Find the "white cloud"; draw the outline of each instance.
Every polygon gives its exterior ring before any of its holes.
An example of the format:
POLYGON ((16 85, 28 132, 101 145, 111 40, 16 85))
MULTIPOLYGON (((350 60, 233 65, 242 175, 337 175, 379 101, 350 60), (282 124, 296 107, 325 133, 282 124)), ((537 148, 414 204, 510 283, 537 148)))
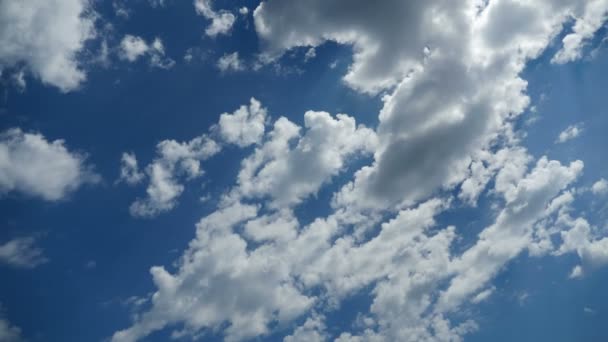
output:
POLYGON ((25 342, 26 340, 22 337, 22 333, 20 328, 11 324, 9 321, 1 317, 0 318, 0 341, 7 342, 25 342))
POLYGON ((608 193, 608 182, 607 180, 602 178, 593 184, 591 189, 594 194, 599 195, 603 195, 608 193))
POLYGON ((253 154, 242 162, 242 168, 238 177, 239 193, 248 198, 263 198, 269 195, 277 205, 296 204, 316 191, 344 168, 346 158, 362 153, 370 153, 375 149, 377 142, 375 134, 372 130, 363 126, 357 126, 354 118, 339 113, 334 119, 329 113, 309 111, 304 114, 304 125, 306 129, 304 136, 300 134, 301 128, 284 117, 275 121, 273 129, 268 135, 269 139, 256 149, 253 154))
POLYGON ((256 98, 250 98, 250 106, 243 105, 233 113, 225 113, 221 114, 218 125, 220 135, 224 141, 244 147, 254 144, 259 143, 264 134, 267 111, 256 98))
MULTIPOLYGON (((200 221, 195 237, 172 273, 159 266, 151 269, 157 290, 150 309, 141 311, 131 327, 114 334, 114 341, 135 341, 163 328, 184 327, 173 336, 204 333, 207 329, 224 334, 226 340, 245 340, 266 335, 313 311, 289 338, 331 338, 319 313, 338 307, 343 299, 364 290, 371 298, 368 326, 340 334, 338 341, 462 341, 463 336, 480 328, 466 317, 452 322, 452 312, 487 299, 494 289, 490 282, 508 263, 527 249, 532 256, 555 252, 550 238, 561 233, 556 223, 573 196, 567 188, 577 180, 583 166, 579 160, 566 165, 543 157, 529 170, 532 158, 520 144, 512 124, 529 104, 525 80, 520 76, 528 61, 539 56, 563 28, 569 17, 588 12, 588 2, 521 1, 507 0, 482 1, 364 2, 355 6, 345 0, 290 2, 267 0, 254 11, 256 29, 264 47, 263 59, 274 60, 293 47, 317 47, 328 40, 353 47, 354 59, 343 80, 354 89, 368 93, 385 93, 376 130, 360 126, 347 114, 333 116, 325 112, 306 111, 303 128, 282 116, 264 135, 252 153, 243 160, 235 185, 221 197, 217 210, 200 221), (453 248, 461 228, 437 223, 437 215, 458 208, 457 200, 473 205, 484 192, 494 200, 494 222, 488 225, 470 247, 453 248), (334 194, 330 213, 301 224, 293 211, 339 175, 360 153, 374 158, 334 194), (459 199, 451 198, 457 189, 459 199), (286 304, 286 291, 292 299, 286 304)), ((606 262, 604 240, 584 232, 573 235, 563 251, 581 254, 581 272, 606 262)))
POLYGON ((602 26, 608 17, 608 1, 604 0, 588 0, 582 15, 574 17, 575 21, 572 30, 573 32, 566 35, 562 40, 563 46, 555 55, 551 60, 553 63, 562 64, 580 59, 583 53, 583 49, 586 44, 602 26))
POLYGON ((146 191, 148 197, 136 199, 130 207, 130 213, 137 217, 152 217, 172 209, 177 203, 177 199, 184 190, 184 186, 180 183, 180 179, 192 179, 202 176, 203 172, 200 167, 200 162, 207 159, 220 151, 219 145, 205 134, 186 142, 181 143, 174 140, 164 140, 157 144, 157 158, 144 169, 150 181, 146 191))
POLYGON ((322 342, 327 340, 326 327, 323 316, 315 315, 307 319, 304 324, 300 326, 295 329, 293 334, 285 337, 283 342, 322 342))
POLYGON ((130 62, 136 62, 140 57, 149 56, 149 62, 151 66, 167 69, 171 68, 175 63, 172 59, 165 57, 165 49, 161 39, 157 37, 149 44, 141 37, 126 34, 122 39, 120 45, 119 57, 130 62))
POLYGON ((272 322, 287 322, 297 317, 310 308, 313 303, 313 299, 301 294, 290 274, 289 264, 272 254, 272 250, 260 249, 250 252, 247 248, 247 242, 232 230, 238 224, 257 215, 257 207, 235 203, 202 219, 197 226, 197 238, 191 242, 189 250, 182 257, 177 273, 173 275, 169 273, 162 267, 153 267, 151 271, 157 290, 152 298, 153 309, 142 314, 130 328, 115 333, 112 342, 123 342, 136 341, 169 324, 184 322, 184 331, 194 333, 204 328, 216 329, 225 322, 230 323, 225 332, 225 341, 238 341, 265 334, 269 331, 267 325, 272 322))
POLYGON ((85 163, 85 157, 77 153, 71 152, 67 149, 63 140, 47 141, 45 137, 37 133, 26 133, 17 128, 12 128, 0 134, 0 196, 13 192, 18 192, 26 195, 39 197, 48 201, 60 200, 84 184, 97 182, 100 178, 91 172, 89 167, 85 163))
POLYGON ((568 126, 565 130, 561 132, 556 140, 556 143, 564 143, 577 137, 582 133, 582 127, 579 123, 579 125, 572 125, 568 126))
POLYGON ((48 260, 43 254, 43 250, 36 246, 36 239, 33 237, 24 237, 20 238, 16 238, 0 245, 0 263, 19 268, 34 268, 39 265, 46 263, 48 260))
POLYGON ((86 75, 78 60, 78 55, 84 47, 85 42, 95 36, 94 23, 95 15, 90 6, 90 2, 86 0, 50 0, 46 1, 32 0, 8 0, 0 2, 0 69, 15 67, 24 62, 26 66, 26 70, 38 78, 44 83, 58 87, 61 91, 66 92, 76 89, 86 79, 86 75))
POLYGON ((217 66, 222 72, 231 71, 240 71, 245 70, 245 66, 243 61, 239 57, 238 52, 234 52, 229 54, 225 54, 217 60, 217 66))
POLYGON ((212 8, 212 0, 195 0, 194 3, 197 14, 204 16, 207 19, 211 20, 211 24, 205 30, 206 36, 215 37, 221 34, 226 35, 230 33, 236 19, 234 15, 228 11, 223 10, 215 11, 212 8))
POLYGON ((122 154, 121 160, 120 181, 123 181, 130 185, 134 185, 140 183, 145 177, 144 173, 140 172, 135 154, 126 152, 122 154))
POLYGON ((504 193, 505 207, 498 215, 494 223, 482 231, 476 244, 465 252, 458 259, 454 260, 451 271, 457 274, 451 281, 449 286, 441 295, 438 301, 438 306, 444 310, 452 310, 458 307, 463 301, 481 288, 509 261, 517 256, 530 244, 533 225, 544 216, 545 209, 552 199, 562 190, 577 178, 582 171, 583 165, 580 161, 573 162, 568 166, 562 166, 559 162, 550 161, 543 157, 538 162, 534 169, 522 179, 517 182, 515 187, 504 193))

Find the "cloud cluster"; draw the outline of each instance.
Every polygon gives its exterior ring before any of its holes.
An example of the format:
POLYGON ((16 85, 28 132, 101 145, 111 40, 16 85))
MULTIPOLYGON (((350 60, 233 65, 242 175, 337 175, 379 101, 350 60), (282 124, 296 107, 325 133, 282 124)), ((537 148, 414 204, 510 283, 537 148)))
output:
POLYGON ((78 88, 87 77, 78 60, 78 55, 84 47, 85 42, 95 36, 94 22, 95 17, 88 0, 51 0, 47 1, 31 0, 9 0, 0 2, 0 69, 19 68, 24 65, 26 70, 44 83, 58 87, 64 93, 78 88))
POLYGON ((144 56, 149 56, 149 62, 151 66, 167 69, 171 68, 175 63, 172 59, 165 57, 165 49, 161 39, 157 37, 149 44, 141 37, 130 35, 125 35, 121 41, 120 45, 119 56, 122 59, 130 62, 134 62, 144 56))
MULTIPOLYGON (((202 176, 203 172, 200 166, 200 162, 207 159, 217 153, 220 149, 216 142, 204 135, 182 143, 172 140, 165 140, 157 144, 157 158, 145 168, 146 174, 149 179, 149 184, 146 191, 148 197, 136 199, 130 207, 130 213, 137 217, 152 217, 171 209, 177 204, 177 199, 185 188, 180 182, 180 178, 191 179, 202 176)), ((130 166, 125 166, 123 153, 123 171, 130 166)), ((140 171, 134 170, 138 176, 140 171)))
POLYGON ((0 197, 11 192, 16 192, 30 196, 38 197, 50 201, 54 201, 62 199, 82 185, 88 183, 95 183, 99 181, 99 177, 92 172, 90 166, 86 165, 84 155, 72 152, 67 149, 63 140, 48 141, 45 137, 37 133, 25 133, 18 128, 14 128, 0 133, 0 197))
POLYGON ((204 134, 186 142, 178 142, 174 140, 164 140, 157 144, 157 156, 153 162, 146 166, 144 172, 140 172, 136 157, 133 153, 123 153, 121 161, 121 174, 119 180, 131 185, 138 184, 147 177, 149 181, 146 198, 138 198, 130 207, 131 215, 138 217, 153 217, 174 208, 180 195, 184 190, 183 182, 200 177, 204 174, 200 163, 220 152, 223 144, 232 144, 242 148, 250 145, 259 143, 265 131, 267 111, 257 99, 251 98, 249 106, 243 105, 231 113, 221 113, 218 124, 211 127, 209 134, 204 134))
MULTIPOLYGON (((329 40, 353 47, 354 58, 343 81, 355 90, 370 94, 384 93, 378 126, 373 129, 359 125, 349 115, 306 111, 303 128, 285 118, 277 118, 269 131, 252 129, 252 139, 245 139, 243 130, 233 129, 226 140, 251 142, 256 148, 243 160, 235 184, 221 197, 217 210, 200 220, 194 237, 172 274, 160 265, 150 268, 156 289, 149 309, 141 312, 129 328, 114 333, 114 342, 136 341, 159 329, 181 327, 172 336, 197 335, 209 330, 223 333, 227 341, 247 340, 286 328, 298 317, 303 322, 286 340, 391 341, 458 341, 480 327, 473 319, 454 319, 452 314, 493 295, 492 279, 512 260, 527 250, 531 256, 576 252, 582 261, 573 276, 607 262, 605 241, 592 228, 566 216, 574 185, 584 168, 581 160, 566 163, 542 157, 532 164, 533 158, 521 145, 513 124, 529 104, 523 72, 527 62, 541 55, 572 17, 595 22, 590 12, 607 12, 608 4, 603 1, 430 0, 426 2, 321 0, 290 2, 267 0, 254 11, 255 29, 262 40, 264 59, 273 60, 294 47, 316 47, 329 40), (493 201, 493 220, 470 245, 456 248, 460 228, 439 221, 440 215, 461 205, 474 205, 483 193, 493 201), (336 309, 343 300, 363 291, 372 298, 364 323, 334 336, 327 331, 323 313, 336 309), (333 195, 329 214, 301 223, 294 211, 352 165, 357 156, 367 156, 372 161, 355 171, 333 195)), ((251 107, 243 107, 224 122, 236 127, 254 118, 251 107)), ((564 50, 580 49, 585 39, 564 44, 564 50)), ((574 29, 586 38, 587 31, 574 29)), ((599 26, 584 29, 594 32, 599 26)))

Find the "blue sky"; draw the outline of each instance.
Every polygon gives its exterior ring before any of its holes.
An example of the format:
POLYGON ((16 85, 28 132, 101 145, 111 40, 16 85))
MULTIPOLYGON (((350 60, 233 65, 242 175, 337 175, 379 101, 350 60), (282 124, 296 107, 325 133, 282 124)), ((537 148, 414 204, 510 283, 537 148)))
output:
POLYGON ((195 0, 87 1, 83 0, 21 1, 0 1, 0 309, 0 342, 35 341, 443 341, 605 341, 608 307, 602 288, 608 279, 608 171, 605 96, 608 53, 605 42, 608 2, 601 0, 552 2, 547 0, 432 1, 422 4, 404 1, 363 2, 311 0, 307 2, 195 0))

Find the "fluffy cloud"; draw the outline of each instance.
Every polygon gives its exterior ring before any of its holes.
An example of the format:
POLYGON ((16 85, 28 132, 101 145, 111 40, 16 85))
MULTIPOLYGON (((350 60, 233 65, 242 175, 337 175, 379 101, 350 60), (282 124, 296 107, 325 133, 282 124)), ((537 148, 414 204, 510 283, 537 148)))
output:
POLYGON ((585 45, 602 26, 608 17, 608 1, 604 0, 589 0, 581 15, 575 16, 575 22, 571 33, 567 34, 562 40, 563 46, 552 59, 552 63, 562 64, 576 60, 582 57, 582 51, 585 45))
POLYGON ((130 185, 134 185, 140 183, 145 177, 144 173, 140 172, 135 154, 126 152, 122 154, 121 161, 120 177, 119 180, 125 182, 130 185))
POLYGON ((86 78, 86 74, 78 63, 78 54, 83 49, 84 43, 95 35, 94 24, 94 16, 88 0, 51 0, 47 1, 33 0, 7 0, 0 2, 0 69, 18 67, 22 63, 26 65, 26 70, 46 84, 55 86, 64 92, 76 89, 86 78))
POLYGON ((268 134, 269 138, 262 146, 258 147, 252 155, 243 161, 241 170, 238 177, 239 193, 246 197, 255 198, 272 197, 274 202, 279 206, 299 203, 303 199, 317 191, 319 187, 344 168, 345 159, 358 153, 372 153, 377 143, 375 133, 370 129, 363 126, 357 126, 354 119, 344 114, 338 114, 335 119, 328 113, 308 111, 304 116, 305 133, 301 135, 301 128, 284 117, 278 119, 274 124, 273 130, 268 134))
POLYGON ((157 158, 146 167, 146 174, 150 180, 146 191, 147 197, 137 199, 130 207, 130 213, 137 217, 152 217, 172 209, 177 203, 177 199, 183 191, 184 187, 179 180, 183 178, 190 179, 202 176, 203 172, 200 166, 200 162, 216 154, 220 149, 219 145, 205 134, 186 142, 181 143, 174 140, 165 140, 157 144, 157 158))
POLYGON ((165 50, 162 41, 157 37, 149 44, 141 37, 130 35, 125 35, 121 41, 120 46, 119 57, 130 62, 134 62, 140 58, 147 55, 150 60, 149 62, 151 66, 167 69, 172 67, 175 63, 172 59, 165 57, 165 50))
MULTIPOLYGON (((175 207, 178 198, 184 190, 183 180, 191 180, 204 175, 200 163, 221 151, 221 145, 206 133, 187 142, 178 142, 174 140, 164 140, 157 145, 157 158, 145 168, 145 175, 139 171, 136 156, 131 153, 123 153, 121 161, 121 173, 120 180, 124 180, 128 184, 136 184, 140 182, 147 176, 149 180, 146 198, 138 198, 130 207, 131 215, 138 217, 153 217, 159 214, 170 210, 175 207)), ((218 124, 210 128, 210 134, 217 135, 219 141, 243 147, 260 142, 265 130, 267 111, 256 98, 251 98, 249 106, 243 105, 232 113, 221 113, 218 124)))
POLYGON ((239 57, 238 51, 233 53, 224 55, 218 59, 217 64, 218 69, 223 72, 230 71, 241 71, 245 69, 244 63, 239 57))
POLYGON ((256 29, 263 42, 267 58, 274 58, 296 46, 317 46, 328 40, 353 46, 354 60, 343 80, 350 86, 363 92, 373 93, 389 90, 379 115, 380 123, 377 131, 380 144, 375 153, 375 163, 358 171, 354 181, 337 198, 337 204, 347 207, 384 207, 398 203, 410 203, 426 198, 438 190, 452 187, 465 179, 472 157, 496 143, 498 137, 510 137, 510 123, 528 106, 529 100, 525 93, 526 83, 520 76, 527 60, 537 57, 560 31, 570 15, 581 16, 595 6, 585 1, 556 2, 540 0, 530 3, 508 0, 482 1, 427 1, 423 3, 389 1, 353 5, 344 1, 309 1, 295 5, 271 0, 262 3, 254 12, 256 29))
POLYGON ((211 0, 195 0, 194 3, 196 11, 199 15, 201 15, 207 19, 211 20, 211 24, 207 27, 205 31, 206 35, 211 37, 215 37, 221 34, 229 34, 236 19, 235 15, 227 11, 223 10, 218 12, 213 10, 211 0))
POLYGON ((556 140, 556 143, 564 143, 577 137, 582 133, 582 127, 579 125, 569 125, 565 130, 561 132, 556 140))
POLYGON ((32 237, 24 237, 22 238, 17 238, 0 245, 0 263, 3 263, 13 267, 22 268, 33 268, 48 261, 43 255, 43 250, 36 246, 36 239, 32 237))
POLYGON ((219 133, 223 140, 229 143, 235 144, 240 147, 245 147, 259 142, 264 135, 267 110, 262 107, 261 103, 254 98, 251 98, 249 106, 242 106, 233 113, 221 113, 218 125, 219 133))
POLYGON ((202 219, 197 226, 197 238, 191 242, 188 250, 182 256, 178 272, 174 275, 170 274, 162 267, 153 267, 151 271, 157 290, 152 298, 152 309, 144 314, 128 329, 115 333, 112 342, 123 342, 136 341, 169 324, 184 322, 184 331, 194 333, 204 328, 216 328, 225 322, 230 323, 225 332, 225 341, 236 341, 255 337, 268 332, 268 324, 272 322, 287 322, 297 317, 311 307, 313 299, 301 294, 290 274, 289 265, 269 250, 262 248, 252 251, 248 250, 246 241, 232 231, 236 225, 257 215, 257 207, 235 203, 202 219))
POLYGON ((607 180, 602 178, 593 184, 591 189, 594 194, 599 195, 603 195, 608 193, 608 182, 607 180))
POLYGON ((505 208, 498 214, 495 223, 482 231, 476 244, 453 262, 452 271, 457 273, 439 299, 439 306, 445 310, 451 310, 459 306, 466 299, 484 286, 506 263, 518 255, 530 244, 533 225, 545 215, 545 209, 550 202, 562 190, 577 178, 583 167, 582 162, 576 161, 565 167, 556 161, 550 161, 545 158, 541 158, 534 169, 527 176, 503 193, 505 201, 505 208))
MULTIPOLYGON (((321 316, 354 294, 364 292, 372 298, 365 326, 339 334, 338 341, 457 341, 479 328, 471 319, 451 320, 453 312, 486 299, 494 289, 490 281, 513 259, 528 249, 531 256, 557 252, 552 244, 559 218, 574 192, 569 189, 584 168, 580 160, 565 164, 542 156, 530 170, 531 156, 521 147, 513 123, 529 104, 525 80, 520 76, 528 61, 538 57, 559 33, 570 17, 581 17, 596 3, 584 1, 494 1, 354 2, 345 0, 293 2, 268 0, 254 11, 256 29, 264 47, 263 59, 272 60, 294 47, 316 47, 329 40, 352 46, 355 58, 343 80, 357 91, 374 94, 385 91, 377 128, 359 127, 351 116, 310 111, 305 113, 303 128, 285 118, 278 118, 260 140, 256 135, 254 151, 243 160, 234 186, 221 197, 217 210, 199 221, 195 236, 172 274, 163 267, 151 268, 156 289, 150 310, 143 310, 130 327, 114 334, 114 341, 136 341, 159 329, 181 327, 173 336, 204 333, 207 329, 223 333, 226 340, 247 340, 283 329, 291 321, 312 312, 286 339, 331 339, 321 316), (454 248, 460 228, 439 222, 440 213, 457 209, 459 200, 473 206, 483 193, 494 200, 494 222, 486 227, 469 247, 454 248), (334 194, 329 214, 300 225, 295 209, 343 172, 358 155, 369 155, 372 162, 356 171, 350 181, 334 194)), ((584 231, 572 234, 562 251, 579 253, 582 261, 579 270, 604 263, 604 239, 584 231)), ((231 119, 239 123, 251 117, 251 109, 231 119)))
POLYGON ((37 133, 26 133, 17 128, 12 128, 0 134, 0 196, 5 195, 10 192, 18 192, 26 195, 39 197, 48 201, 60 200, 85 183, 96 183, 100 178, 92 173, 90 169, 85 163, 85 156, 72 152, 67 149, 63 140, 47 141, 45 137, 37 133))

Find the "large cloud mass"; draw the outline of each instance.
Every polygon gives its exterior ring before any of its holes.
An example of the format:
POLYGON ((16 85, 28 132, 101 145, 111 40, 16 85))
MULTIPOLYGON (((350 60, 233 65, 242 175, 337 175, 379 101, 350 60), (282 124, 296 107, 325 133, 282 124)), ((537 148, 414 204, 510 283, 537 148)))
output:
MULTIPOLYGON (((488 298, 494 292, 490 281, 512 260, 527 250, 532 257, 577 252, 582 262, 572 272, 573 278, 608 262, 605 251, 606 242, 584 218, 570 216, 569 207, 574 198, 572 187, 584 169, 581 161, 560 162, 543 156, 530 166, 533 158, 520 144, 514 123, 531 102, 526 94, 527 82, 520 76, 527 62, 541 55, 569 21, 574 20, 573 39, 567 35, 553 60, 563 62, 580 58, 585 43, 603 23, 608 6, 606 1, 435 0, 419 2, 413 1, 317 0, 293 2, 270 0, 262 3, 254 12, 256 30, 263 42, 262 60, 274 60, 294 47, 316 47, 330 40, 353 47, 354 59, 344 79, 347 85, 366 94, 385 94, 377 128, 359 127, 349 115, 306 111, 302 128, 284 117, 275 120, 270 131, 246 139, 241 129, 230 130, 227 140, 239 145, 243 139, 257 146, 244 160, 234 186, 221 197, 217 210, 199 221, 195 236, 172 274, 163 267, 151 268, 156 289, 150 309, 137 316, 131 327, 115 333, 112 341, 135 341, 165 327, 184 326, 174 336, 220 330, 227 340, 243 340, 274 333, 299 317, 301 323, 285 341, 331 339, 323 316, 351 296, 363 291, 373 299, 357 327, 332 336, 340 341, 457 341, 480 327, 473 319, 454 319, 452 313, 488 298), (469 246, 455 248, 462 228, 439 221, 439 215, 463 205, 475 205, 482 193, 492 201, 493 219, 469 246), (370 156, 371 162, 357 170, 333 196, 328 215, 299 222, 296 209, 346 170, 359 155, 370 156)), ((227 122, 239 129, 241 122, 255 119, 255 110, 242 108, 227 122)))

